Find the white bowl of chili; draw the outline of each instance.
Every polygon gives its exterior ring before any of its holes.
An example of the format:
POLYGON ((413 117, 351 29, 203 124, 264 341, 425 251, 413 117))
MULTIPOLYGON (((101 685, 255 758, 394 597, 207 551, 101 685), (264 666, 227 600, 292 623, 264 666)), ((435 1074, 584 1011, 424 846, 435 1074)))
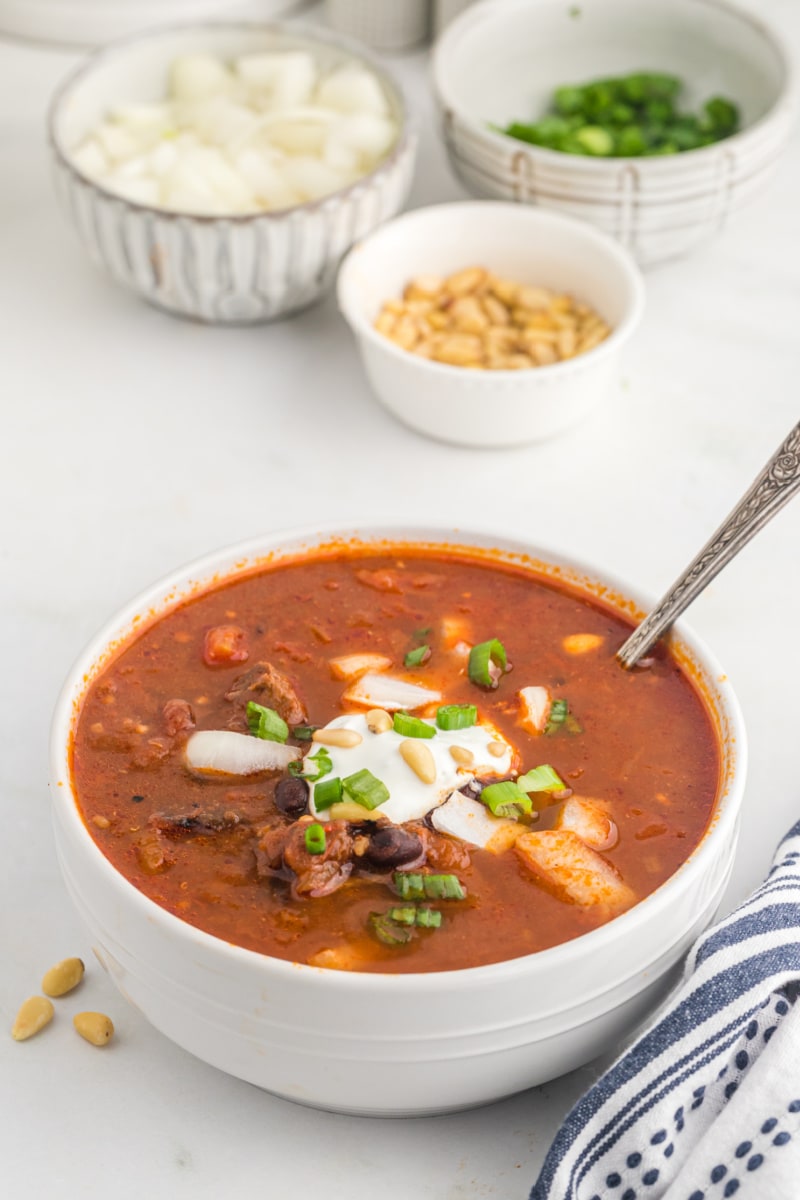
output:
MULTIPOLYGON (((686 948, 713 916, 727 881, 735 848, 746 765, 745 733, 734 692, 713 656, 685 627, 675 629, 662 674, 676 685, 675 661, 680 664, 687 709, 679 724, 707 723, 714 747, 700 772, 692 761, 690 778, 711 781, 704 818, 686 838, 678 866, 642 899, 601 925, 585 905, 570 906, 570 940, 517 956, 476 965, 443 970, 436 957, 450 926, 489 919, 493 942, 545 928, 556 900, 522 873, 513 887, 530 889, 532 908, 481 906, 480 873, 496 869, 485 857, 478 876, 457 868, 475 897, 460 910, 452 899, 442 929, 422 929, 416 943, 400 947, 406 965, 392 966, 394 949, 374 941, 376 963, 366 959, 361 931, 344 937, 340 970, 291 960, 292 920, 282 925, 275 955, 254 952, 243 929, 199 928, 184 838, 211 845, 221 828, 197 811, 171 828, 171 864, 139 857, 140 868, 123 866, 116 853, 133 825, 140 831, 155 828, 148 795, 97 821, 95 806, 110 794, 103 771, 123 769, 126 792, 140 779, 143 793, 157 786, 154 765, 174 753, 165 733, 133 723, 122 679, 136 677, 136 654, 148 649, 149 630, 159 629, 163 667, 172 675, 163 696, 188 689, 198 667, 198 645, 229 656, 200 671, 210 690, 229 691, 246 646, 262 635, 248 625, 251 601, 261 587, 293 587, 280 572, 303 572, 312 594, 322 587, 327 608, 355 591, 360 599, 400 582, 418 606, 443 607, 465 568, 480 590, 543 589, 545 604, 564 593, 571 613, 582 598, 581 622, 605 631, 604 679, 613 681, 613 644, 647 601, 622 584, 564 557, 481 533, 432 529, 379 528, 274 535, 208 556, 151 587, 116 616, 79 657, 58 700, 51 734, 51 781, 56 841, 67 889, 92 934, 97 954, 121 990, 167 1037, 214 1066, 286 1098, 338 1111, 374 1115, 415 1115, 459 1109, 493 1100, 575 1068, 625 1035, 663 992, 686 948), (244 627, 243 641, 214 627, 233 612, 244 627), (144 893, 155 878, 159 902, 144 893), (114 667, 127 653, 124 677, 114 667), (417 952, 429 966, 414 970, 417 952), (325 588, 335 574, 340 588, 325 588)), ((247 887, 265 896, 286 885, 286 870, 255 880, 252 866, 238 870, 228 845, 225 864, 245 922, 264 923, 245 903, 247 887)), ((698 805, 691 786, 683 784, 672 797, 680 828, 698 805)), ((624 869, 633 883, 635 861, 659 854, 653 829, 624 869)), ((308 701, 314 665, 301 660, 295 638, 294 671, 303 675, 308 701)), ((521 672, 530 649, 513 630, 508 638, 521 672)), ((326 660, 319 709, 331 708, 332 684, 326 660)), ((577 703, 576 710, 589 728, 595 721, 589 693, 577 703)), ((335 893, 351 906, 361 883, 335 893)), ((296 920, 305 900, 283 901, 296 920)), ((497 610, 480 612, 477 600, 474 619, 497 620, 497 610)), ((141 839, 121 855, 135 863, 141 839)), ((650 685, 660 689, 661 666, 650 685)))
MULTIPOLYGON (((340 309, 356 337, 365 371, 377 399, 400 421, 423 434, 447 442, 481 448, 504 447, 544 440, 569 430, 601 406, 617 383, 622 349, 640 322, 644 304, 644 285, 635 263, 615 241, 584 223, 557 213, 505 203, 462 202, 422 208, 399 216, 354 246, 341 266, 337 288, 340 309), (569 303, 605 330, 603 338, 584 351, 579 341, 564 360, 537 366, 530 356, 539 347, 549 350, 559 331, 535 328, 538 312, 530 310, 531 326, 519 334, 529 353, 503 356, 499 361, 527 361, 529 365, 484 369, 492 354, 489 339, 510 327, 515 301, 500 305, 502 326, 485 317, 487 329, 462 337, 460 331, 427 329, 428 316, 411 317, 426 329, 421 338, 435 347, 423 356, 417 347, 410 351, 376 327, 382 305, 400 299, 414 280, 450 276, 478 266, 505 286, 521 285, 519 292, 552 294, 555 303, 569 303), (459 366, 443 359, 450 347, 473 346, 476 357, 459 366)), ((569 319, 557 311, 553 322, 569 319)), ((443 315, 441 305, 432 317, 443 315)))
MULTIPOLYGON (((363 47, 320 29, 290 25, 220 21, 163 28, 119 40, 93 53, 61 86, 50 105, 49 144, 58 194, 65 212, 94 261, 116 281, 169 312, 211 323, 240 324, 267 321, 294 312, 320 299, 332 283, 340 259, 353 242, 402 208, 411 184, 417 144, 399 86, 363 47), (129 121, 150 119, 147 114, 167 97, 167 80, 180 59, 217 60, 217 71, 247 55, 251 61, 287 54, 312 62, 323 78, 352 67, 371 80, 371 98, 380 97, 397 134, 373 168, 349 176, 335 168, 349 182, 331 186, 317 198, 278 201, 252 212, 250 201, 226 211, 212 193, 209 213, 197 205, 196 186, 209 187, 215 178, 242 191, 245 181, 220 154, 248 139, 276 115, 268 110, 256 118, 237 101, 201 143, 195 131, 166 130, 155 148, 126 163, 125 194, 86 164, 99 153, 93 134, 109 116, 124 110, 129 121), (192 208, 182 208, 177 198, 166 208, 141 197, 142 170, 161 172, 154 156, 170 149, 168 139, 193 138, 192 163, 184 162, 176 196, 192 182, 192 208), (244 125, 245 132, 226 132, 234 117, 244 125), (208 155, 214 155, 214 177, 204 175, 208 155)), ((309 188, 326 168, 322 161, 286 152, 296 176, 302 160, 309 188)), ((257 200, 264 176, 276 173, 268 158, 254 162, 250 149, 249 183, 257 200)), ((117 143, 130 137, 127 125, 110 131, 117 143)), ((305 111, 322 120, 309 101, 305 109, 295 105, 292 118, 305 111)), ((268 185, 291 192, 281 177, 268 185)))

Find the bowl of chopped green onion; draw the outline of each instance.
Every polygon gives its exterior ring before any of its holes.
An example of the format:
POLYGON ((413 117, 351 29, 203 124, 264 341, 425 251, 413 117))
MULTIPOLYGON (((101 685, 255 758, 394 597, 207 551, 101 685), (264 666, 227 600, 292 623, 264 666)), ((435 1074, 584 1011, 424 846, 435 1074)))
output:
POLYGON ((690 252, 727 224, 728 217, 766 181, 789 136, 794 106, 792 70, 779 37, 757 19, 724 0, 604 0, 582 4, 559 0, 483 0, 456 20, 436 46, 433 81, 443 118, 445 142, 454 171, 473 194, 556 208, 591 222, 624 243, 643 266, 690 252))

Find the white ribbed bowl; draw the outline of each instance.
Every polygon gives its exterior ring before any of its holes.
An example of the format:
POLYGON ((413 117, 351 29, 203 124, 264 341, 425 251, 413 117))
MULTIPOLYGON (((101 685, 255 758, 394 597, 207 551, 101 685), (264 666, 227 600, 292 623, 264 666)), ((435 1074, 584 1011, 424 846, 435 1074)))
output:
POLYGON ((375 50, 387 52, 408 50, 427 40, 430 24, 429 0, 340 0, 326 0, 325 11, 331 27, 351 37, 357 38, 375 50))
POLYGON ((72 734, 85 691, 111 651, 148 619, 172 608, 201 589, 250 569, 266 556, 274 563, 330 540, 461 545, 493 550, 499 561, 551 563, 547 573, 620 599, 645 612, 652 603, 617 581, 562 556, 478 531, 395 527, 279 533, 208 556, 155 585, 122 610, 89 645, 71 671, 55 710, 51 742, 51 788, 57 852, 67 888, 92 936, 94 950, 122 993, 165 1035, 206 1062, 286 1098, 340 1112, 392 1116, 443 1112, 485 1103, 565 1073, 605 1051, 632 1029, 664 994, 684 953, 716 912, 729 877, 737 839, 746 768, 745 733, 738 704, 726 674, 701 642, 679 622, 672 637, 706 697, 723 746, 720 795, 711 827, 684 864, 653 894, 602 927, 549 950, 487 966, 426 974, 385 975, 331 970, 283 961, 240 948, 185 923, 149 899, 116 871, 89 835, 73 794, 70 765, 72 734))
POLYGON ((94 261, 116 280, 157 306, 177 314, 213 323, 250 323, 267 321, 305 307, 320 298, 332 283, 342 254, 355 242, 402 208, 410 187, 416 153, 416 136, 409 129, 405 103, 392 78, 357 46, 322 31, 306 31, 293 26, 221 23, 168 28, 125 39, 93 54, 64 84, 52 102, 49 121, 50 144, 59 198, 94 261), (165 94, 167 69, 175 56, 208 51, 229 59, 245 53, 278 49, 309 49, 325 70, 354 59, 362 61, 378 76, 400 128, 397 143, 373 172, 350 186, 318 200, 275 212, 222 217, 187 215, 141 205, 115 195, 81 174, 71 161, 71 152, 116 102, 159 99, 165 94))
POLYGON ((592 222, 627 246, 643 266, 687 253, 720 230, 734 211, 765 183, 789 136, 794 104, 792 72, 780 39, 760 21, 724 0, 592 0, 577 6, 563 0, 485 0, 458 17, 437 44, 433 72, 448 154, 455 171, 473 194, 552 207, 592 222), (687 84, 684 104, 693 110, 713 94, 729 95, 741 108, 744 128, 737 134, 710 147, 665 157, 601 159, 564 154, 525 144, 493 131, 490 125, 504 126, 511 120, 535 120, 546 110, 555 86, 644 70, 676 73, 687 84))

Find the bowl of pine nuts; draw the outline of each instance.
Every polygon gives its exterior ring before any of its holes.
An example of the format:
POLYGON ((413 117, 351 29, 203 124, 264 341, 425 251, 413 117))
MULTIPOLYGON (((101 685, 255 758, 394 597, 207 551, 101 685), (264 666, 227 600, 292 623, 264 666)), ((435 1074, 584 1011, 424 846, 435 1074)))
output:
POLYGON ((392 220, 353 248, 339 272, 338 305, 356 337, 367 376, 377 399, 400 420, 423 434, 448 442, 475 447, 504 447, 540 441, 566 431, 599 406, 616 383, 622 347, 633 332, 642 314, 644 289, 640 273, 628 253, 610 238, 580 221, 549 211, 500 202, 468 202, 425 207, 392 220))

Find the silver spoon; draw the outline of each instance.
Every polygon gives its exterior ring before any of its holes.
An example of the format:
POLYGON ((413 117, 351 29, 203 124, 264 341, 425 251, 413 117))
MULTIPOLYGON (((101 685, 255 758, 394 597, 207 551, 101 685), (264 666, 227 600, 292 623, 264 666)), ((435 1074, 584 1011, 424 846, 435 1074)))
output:
POLYGON ((800 488, 800 422, 789 434, 752 485, 711 538, 650 614, 643 620, 618 651, 616 657, 623 667, 632 668, 718 573, 765 524, 785 505, 800 488))

